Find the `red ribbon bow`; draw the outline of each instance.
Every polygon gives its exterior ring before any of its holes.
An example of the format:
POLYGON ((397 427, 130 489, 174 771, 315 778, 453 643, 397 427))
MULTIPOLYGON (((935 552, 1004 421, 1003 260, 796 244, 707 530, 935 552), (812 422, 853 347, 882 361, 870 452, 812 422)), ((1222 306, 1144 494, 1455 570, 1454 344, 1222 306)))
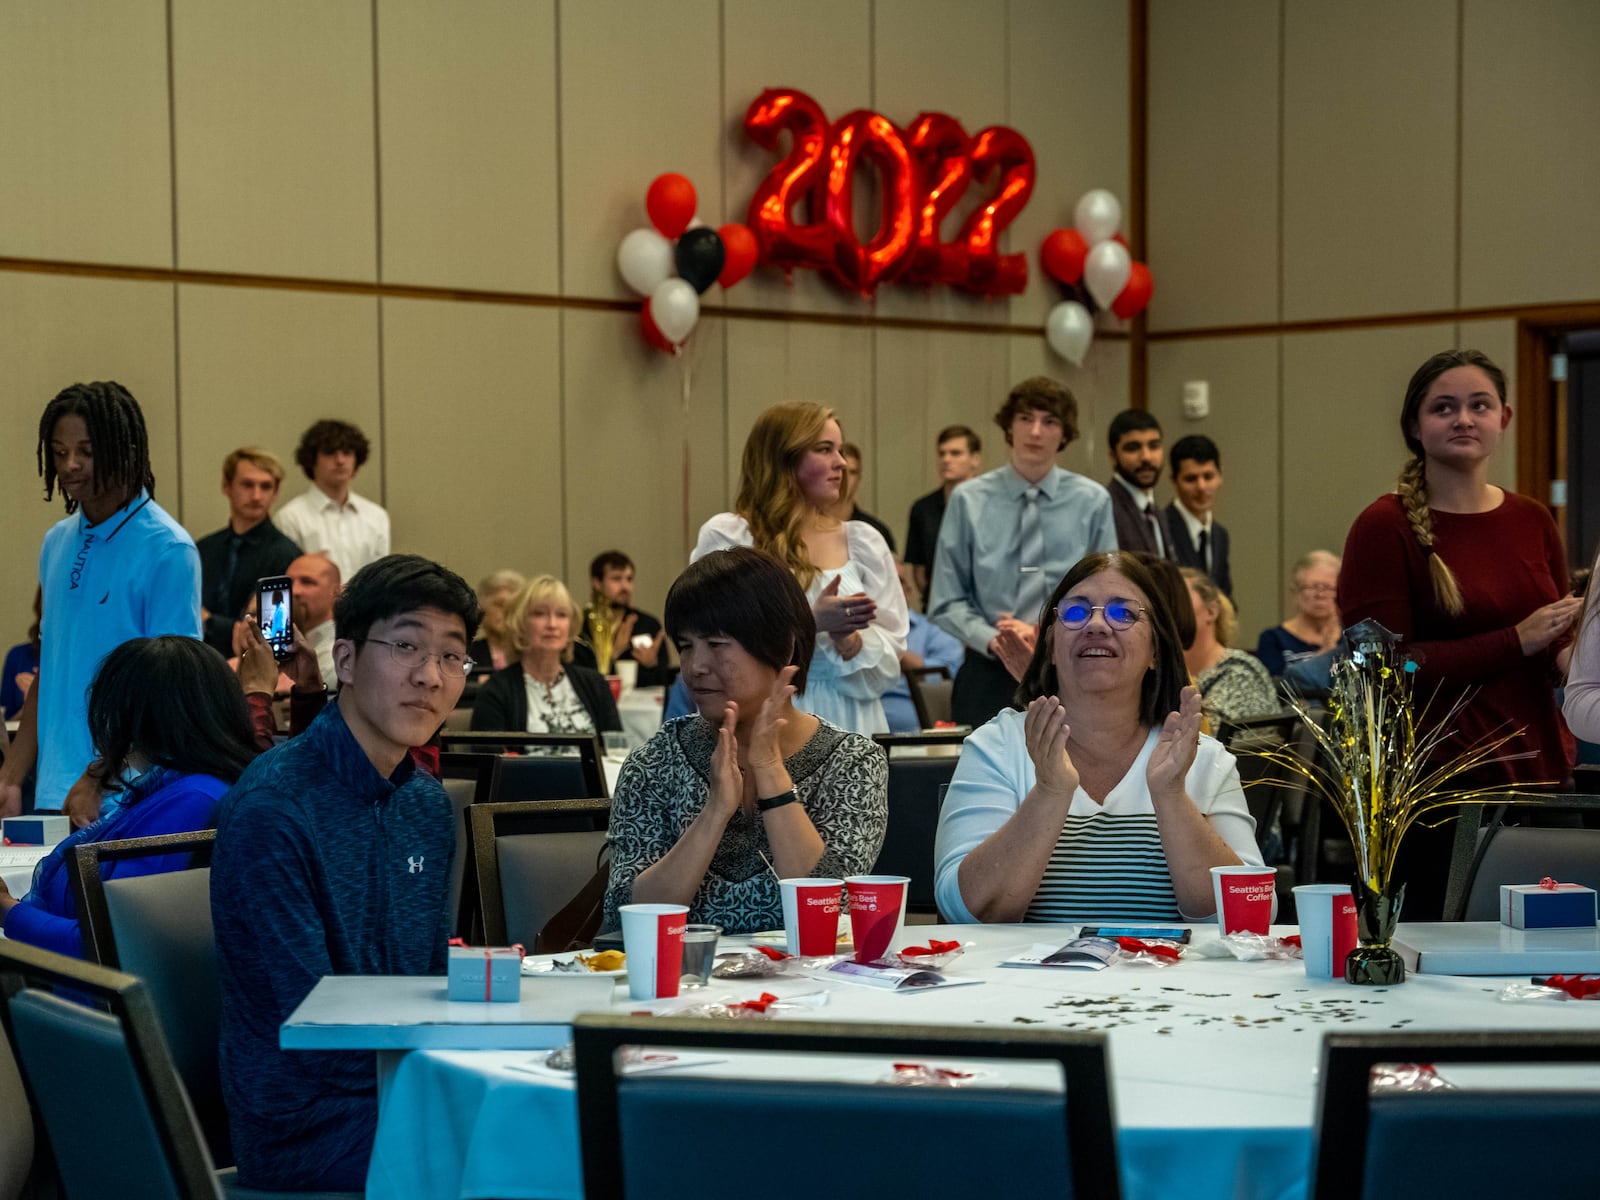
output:
POLYGON ((1550 876, 1544 876, 1539 882, 1539 887, 1546 890, 1554 891, 1565 885, 1560 883, 1550 876))
POLYGON ((942 941, 930 938, 928 946, 916 946, 903 949, 900 954, 906 957, 932 956, 948 953, 960 948, 961 944, 958 940, 952 941, 942 941))
POLYGON ((775 994, 763 992, 758 999, 728 1005, 731 1010, 744 1010, 759 1013, 765 1013, 769 1007, 780 999, 775 994))
POLYGON ((930 1067, 925 1064, 910 1062, 897 1062, 892 1064, 892 1069, 897 1072, 908 1072, 915 1073, 928 1072, 938 1079, 953 1080, 964 1080, 974 1078, 974 1074, 969 1072, 961 1072, 945 1068, 930 1067))
POLYGON ((755 945, 754 949, 765 956, 771 961, 778 962, 788 960, 791 956, 786 953, 775 948, 762 945, 755 945))
POLYGON ((1145 952, 1157 957, 1178 960, 1183 956, 1177 946, 1156 942, 1148 942, 1132 937, 1118 937, 1116 941, 1122 950, 1130 952, 1145 952))

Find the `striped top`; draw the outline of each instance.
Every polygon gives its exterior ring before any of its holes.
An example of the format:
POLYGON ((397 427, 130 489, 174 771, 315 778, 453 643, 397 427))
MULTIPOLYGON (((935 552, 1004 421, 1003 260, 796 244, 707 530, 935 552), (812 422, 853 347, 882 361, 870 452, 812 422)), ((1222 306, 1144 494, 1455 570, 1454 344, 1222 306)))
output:
MULTIPOLYGON (((1189 917, 1178 908, 1146 781, 1146 767, 1160 733, 1153 728, 1124 777, 1098 803, 1078 788, 1044 874, 1025 916, 1028 921, 1049 922, 1079 920, 1189 917)), ((935 895, 941 913, 951 922, 976 922, 961 895, 958 870, 965 857, 1010 820, 1034 785, 1036 772, 1025 748, 1023 712, 1007 709, 968 737, 940 813, 935 855, 935 895)), ((1203 735, 1184 783, 1187 796, 1244 864, 1258 865, 1262 862, 1233 756, 1211 737, 1203 735)))
POLYGON ((1055 923, 1083 919, 1171 919, 1180 916, 1154 813, 1116 816, 1103 812, 1068 816, 1025 918, 1029 922, 1055 923))

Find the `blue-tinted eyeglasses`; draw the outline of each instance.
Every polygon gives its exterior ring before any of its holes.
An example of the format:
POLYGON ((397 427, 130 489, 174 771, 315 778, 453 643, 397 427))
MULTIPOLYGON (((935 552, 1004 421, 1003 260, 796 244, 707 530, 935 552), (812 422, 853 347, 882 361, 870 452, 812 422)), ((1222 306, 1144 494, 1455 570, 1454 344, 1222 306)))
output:
POLYGON ((1089 623, 1095 612, 1102 612, 1106 623, 1114 629, 1127 630, 1137 624, 1146 610, 1142 607, 1123 601, 1113 601, 1105 605, 1091 605, 1075 600, 1061 602, 1057 610, 1059 620, 1062 626, 1070 630, 1082 629, 1089 623))

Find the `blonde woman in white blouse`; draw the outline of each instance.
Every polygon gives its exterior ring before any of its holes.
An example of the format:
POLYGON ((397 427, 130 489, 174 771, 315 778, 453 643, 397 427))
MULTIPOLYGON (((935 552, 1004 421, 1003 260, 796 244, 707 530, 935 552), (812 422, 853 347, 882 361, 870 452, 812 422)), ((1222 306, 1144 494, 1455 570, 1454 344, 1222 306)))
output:
POLYGON ((773 555, 793 572, 812 608, 818 634, 805 695, 795 699, 797 706, 847 731, 868 734, 889 730, 880 697, 900 679, 900 654, 905 650, 909 619, 892 554, 879 533, 862 521, 840 521, 825 510, 838 499, 844 478, 843 435, 829 408, 799 401, 770 408, 759 416, 744 446, 740 487, 734 511, 713 516, 701 529, 691 562, 717 550, 749 545, 773 555))

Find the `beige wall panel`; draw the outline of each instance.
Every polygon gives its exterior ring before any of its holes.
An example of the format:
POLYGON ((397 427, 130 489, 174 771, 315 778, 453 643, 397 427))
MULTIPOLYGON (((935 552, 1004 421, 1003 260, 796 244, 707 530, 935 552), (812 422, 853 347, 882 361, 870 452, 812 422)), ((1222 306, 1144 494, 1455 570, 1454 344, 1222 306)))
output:
MULTIPOLYGON (((1280 545, 1280 498, 1278 341, 1274 336, 1151 343, 1148 361, 1150 411, 1161 421, 1168 450, 1182 437, 1201 433, 1216 442, 1222 457, 1224 485, 1218 499, 1217 518, 1230 533, 1230 565, 1235 587, 1234 598, 1242 615, 1238 645, 1252 649, 1259 629, 1280 621, 1286 569, 1280 545), (1213 413, 1202 421, 1187 420, 1181 414, 1181 390, 1185 381, 1208 382, 1213 413)), ((1173 499, 1168 462, 1157 494, 1163 505, 1173 499)))
POLYGON ((0 171, 0 255, 167 267, 172 264, 171 170, 167 78, 166 13, 162 0, 115 4, 30 0, 0 6, 0 171))
POLYGON ((384 299, 383 304, 384 415, 390 515, 396 530, 405 530, 394 549, 422 554, 447 564, 473 583, 492 570, 507 566, 528 574, 561 571, 563 564, 560 422, 559 311, 549 308, 384 299))
POLYGON ((145 415, 159 503, 181 521, 172 288, 170 284, 0 273, 0 312, 6 313, 6 335, 0 341, 0 422, 7 430, 0 500, 7 515, 0 541, 8 569, 0 573, 0 630, 7 646, 22 640, 29 623, 41 540, 47 528, 65 515, 59 493, 46 505, 35 459, 38 424, 44 408, 60 390, 78 381, 117 380, 138 400, 145 415))
POLYGON ((190 269, 347 279, 373 279, 376 268, 375 152, 371 6, 366 0, 288 0, 268 5, 213 4, 206 0, 172 0, 176 149, 178 266, 190 269))
POLYGON ((1148 319, 1152 330, 1269 322, 1278 319, 1279 12, 1257 0, 1217 0, 1201 6, 1177 0, 1159 0, 1149 8, 1148 186, 1149 226, 1146 249, 1156 282, 1148 319))
MULTIPOLYGON (((1012 337, 1009 341, 1011 374, 1004 391, 995 397, 994 409, 999 408, 1010 388, 1027 377, 1045 375, 1069 386, 1079 406, 1079 436, 1057 460, 1063 467, 1103 482, 1111 476, 1105 438, 1111 417, 1129 406, 1129 342, 1121 339, 1102 339, 1091 346, 1082 367, 1075 367, 1055 354, 1049 347, 1042 333, 1037 337, 1012 337)), ((1003 458, 985 458, 992 465, 999 465, 1003 458)), ((1004 439, 995 445, 997 456, 1004 439)))
MULTIPOLYGON (((921 112, 938 111, 958 119, 970 135, 991 125, 1007 125, 1007 40, 1003 8, 995 5, 976 5, 959 0, 878 0, 874 5, 874 108, 906 131, 921 112)), ((947 285, 932 289, 896 284, 881 288, 875 311, 883 316, 1003 323, 1009 319, 1009 304, 969 295, 947 285)), ((954 240, 967 216, 993 193, 999 182, 992 177, 985 186, 974 183, 956 209, 946 217, 944 237, 954 240)), ((1012 239, 1008 249, 1024 249, 1012 239)))
POLYGON ((1058 286, 1039 270, 1038 249, 1048 231, 1072 225, 1075 202, 1087 190, 1104 187, 1113 191, 1126 207, 1129 201, 1128 5, 1121 0, 1012 0, 1006 10, 1009 29, 1009 124, 1028 138, 1035 154, 1037 171, 1034 195, 1009 231, 1008 250, 1029 254, 1030 280, 1027 292, 1009 303, 1012 322, 1042 326, 1048 310, 1061 299, 1058 286))
POLYGON ((1003 436, 991 419, 1011 386, 1008 337, 977 334, 948 334, 920 331, 883 329, 876 332, 877 453, 868 459, 863 493, 871 489, 872 500, 860 502, 891 527, 903 553, 911 503, 939 485, 936 438, 942 428, 959 422, 975 430, 983 443, 985 468, 1006 462, 1003 436))
MULTIPOLYGON (((280 503, 311 487, 292 457, 302 432, 317 419, 336 418, 357 424, 372 442, 370 457, 353 484, 358 493, 385 504, 379 392, 378 302, 376 298, 254 289, 181 285, 179 291, 180 378, 184 410, 183 451, 185 523, 200 535, 219 529, 227 517, 226 501, 219 493, 222 461, 235 447, 262 444, 281 458, 289 472, 280 491, 280 503)), ((396 521, 393 530, 394 546, 405 547, 411 532, 396 521)))
POLYGON ((1364 508, 1383 493, 1391 492, 1408 454, 1397 425, 1407 382, 1420 363, 1455 340, 1453 325, 1420 325, 1285 336, 1283 340, 1283 558, 1289 565, 1310 549, 1323 548, 1341 554, 1350 525, 1364 508))
POLYGON ((1455 304, 1456 0, 1414 0, 1404 4, 1358 0, 1332 6, 1296 0, 1286 6, 1283 189, 1283 318, 1298 320, 1449 309, 1455 304))
POLYGON ((467 10, 443 0, 384 0, 377 10, 382 223, 381 275, 388 282, 553 294, 559 290, 560 238, 556 104, 555 0, 480 0, 467 10))
POLYGON ((1517 470, 1517 437, 1520 423, 1517 417, 1517 326, 1514 320, 1462 322, 1457 327, 1456 347, 1480 350, 1496 363, 1506 375, 1508 397, 1513 407, 1513 418, 1490 465, 1489 479, 1493 484, 1518 491, 1517 470))
POLYGON ((638 605, 659 616, 669 585, 686 564, 699 523, 724 507, 723 320, 707 319, 698 326, 682 359, 672 359, 642 344, 633 314, 570 310, 562 313, 562 439, 565 481, 566 580, 580 598, 587 590, 587 564, 601 550, 620 547, 636 561, 638 605), (689 545, 685 545, 683 381, 687 370, 690 392, 687 431, 690 458, 689 545))
MULTIPOLYGON (((755 320, 728 321, 726 434, 727 456, 726 471, 728 503, 737 495, 743 446, 756 417, 769 406, 792 401, 813 401, 834 409, 846 438, 861 446, 869 467, 875 462, 875 449, 879 440, 874 419, 873 331, 863 327, 774 322, 755 320)), ((874 500, 874 484, 869 478, 867 508, 874 500)))
POLYGON ((1467 307, 1600 298, 1600 139, 1596 135, 1600 101, 1600 6, 1589 0, 1466 0, 1463 23, 1461 304, 1467 307))
MULTIPOLYGON (((721 155, 727 194, 720 214, 713 217, 702 200, 702 214, 710 224, 746 223, 750 200, 759 185, 788 152, 788 138, 783 138, 776 153, 756 145, 743 132, 743 118, 750 104, 767 88, 786 87, 806 92, 832 121, 856 108, 872 108, 872 7, 857 0, 821 0, 800 6, 788 0, 734 0, 723 9, 723 49, 724 103, 721 155)), ((707 297, 731 307, 838 313, 870 312, 872 306, 811 270, 797 271, 789 281, 776 268, 762 267, 725 294, 717 287, 707 297)))
POLYGON ((700 212, 708 223, 719 224, 722 210, 718 5, 714 0, 676 0, 668 5, 646 0, 609 0, 605 3, 561 3, 559 13, 563 293, 576 296, 634 298, 615 268, 616 249, 625 233, 649 224, 644 204, 647 187, 658 174, 671 171, 685 175, 697 189, 700 212))

